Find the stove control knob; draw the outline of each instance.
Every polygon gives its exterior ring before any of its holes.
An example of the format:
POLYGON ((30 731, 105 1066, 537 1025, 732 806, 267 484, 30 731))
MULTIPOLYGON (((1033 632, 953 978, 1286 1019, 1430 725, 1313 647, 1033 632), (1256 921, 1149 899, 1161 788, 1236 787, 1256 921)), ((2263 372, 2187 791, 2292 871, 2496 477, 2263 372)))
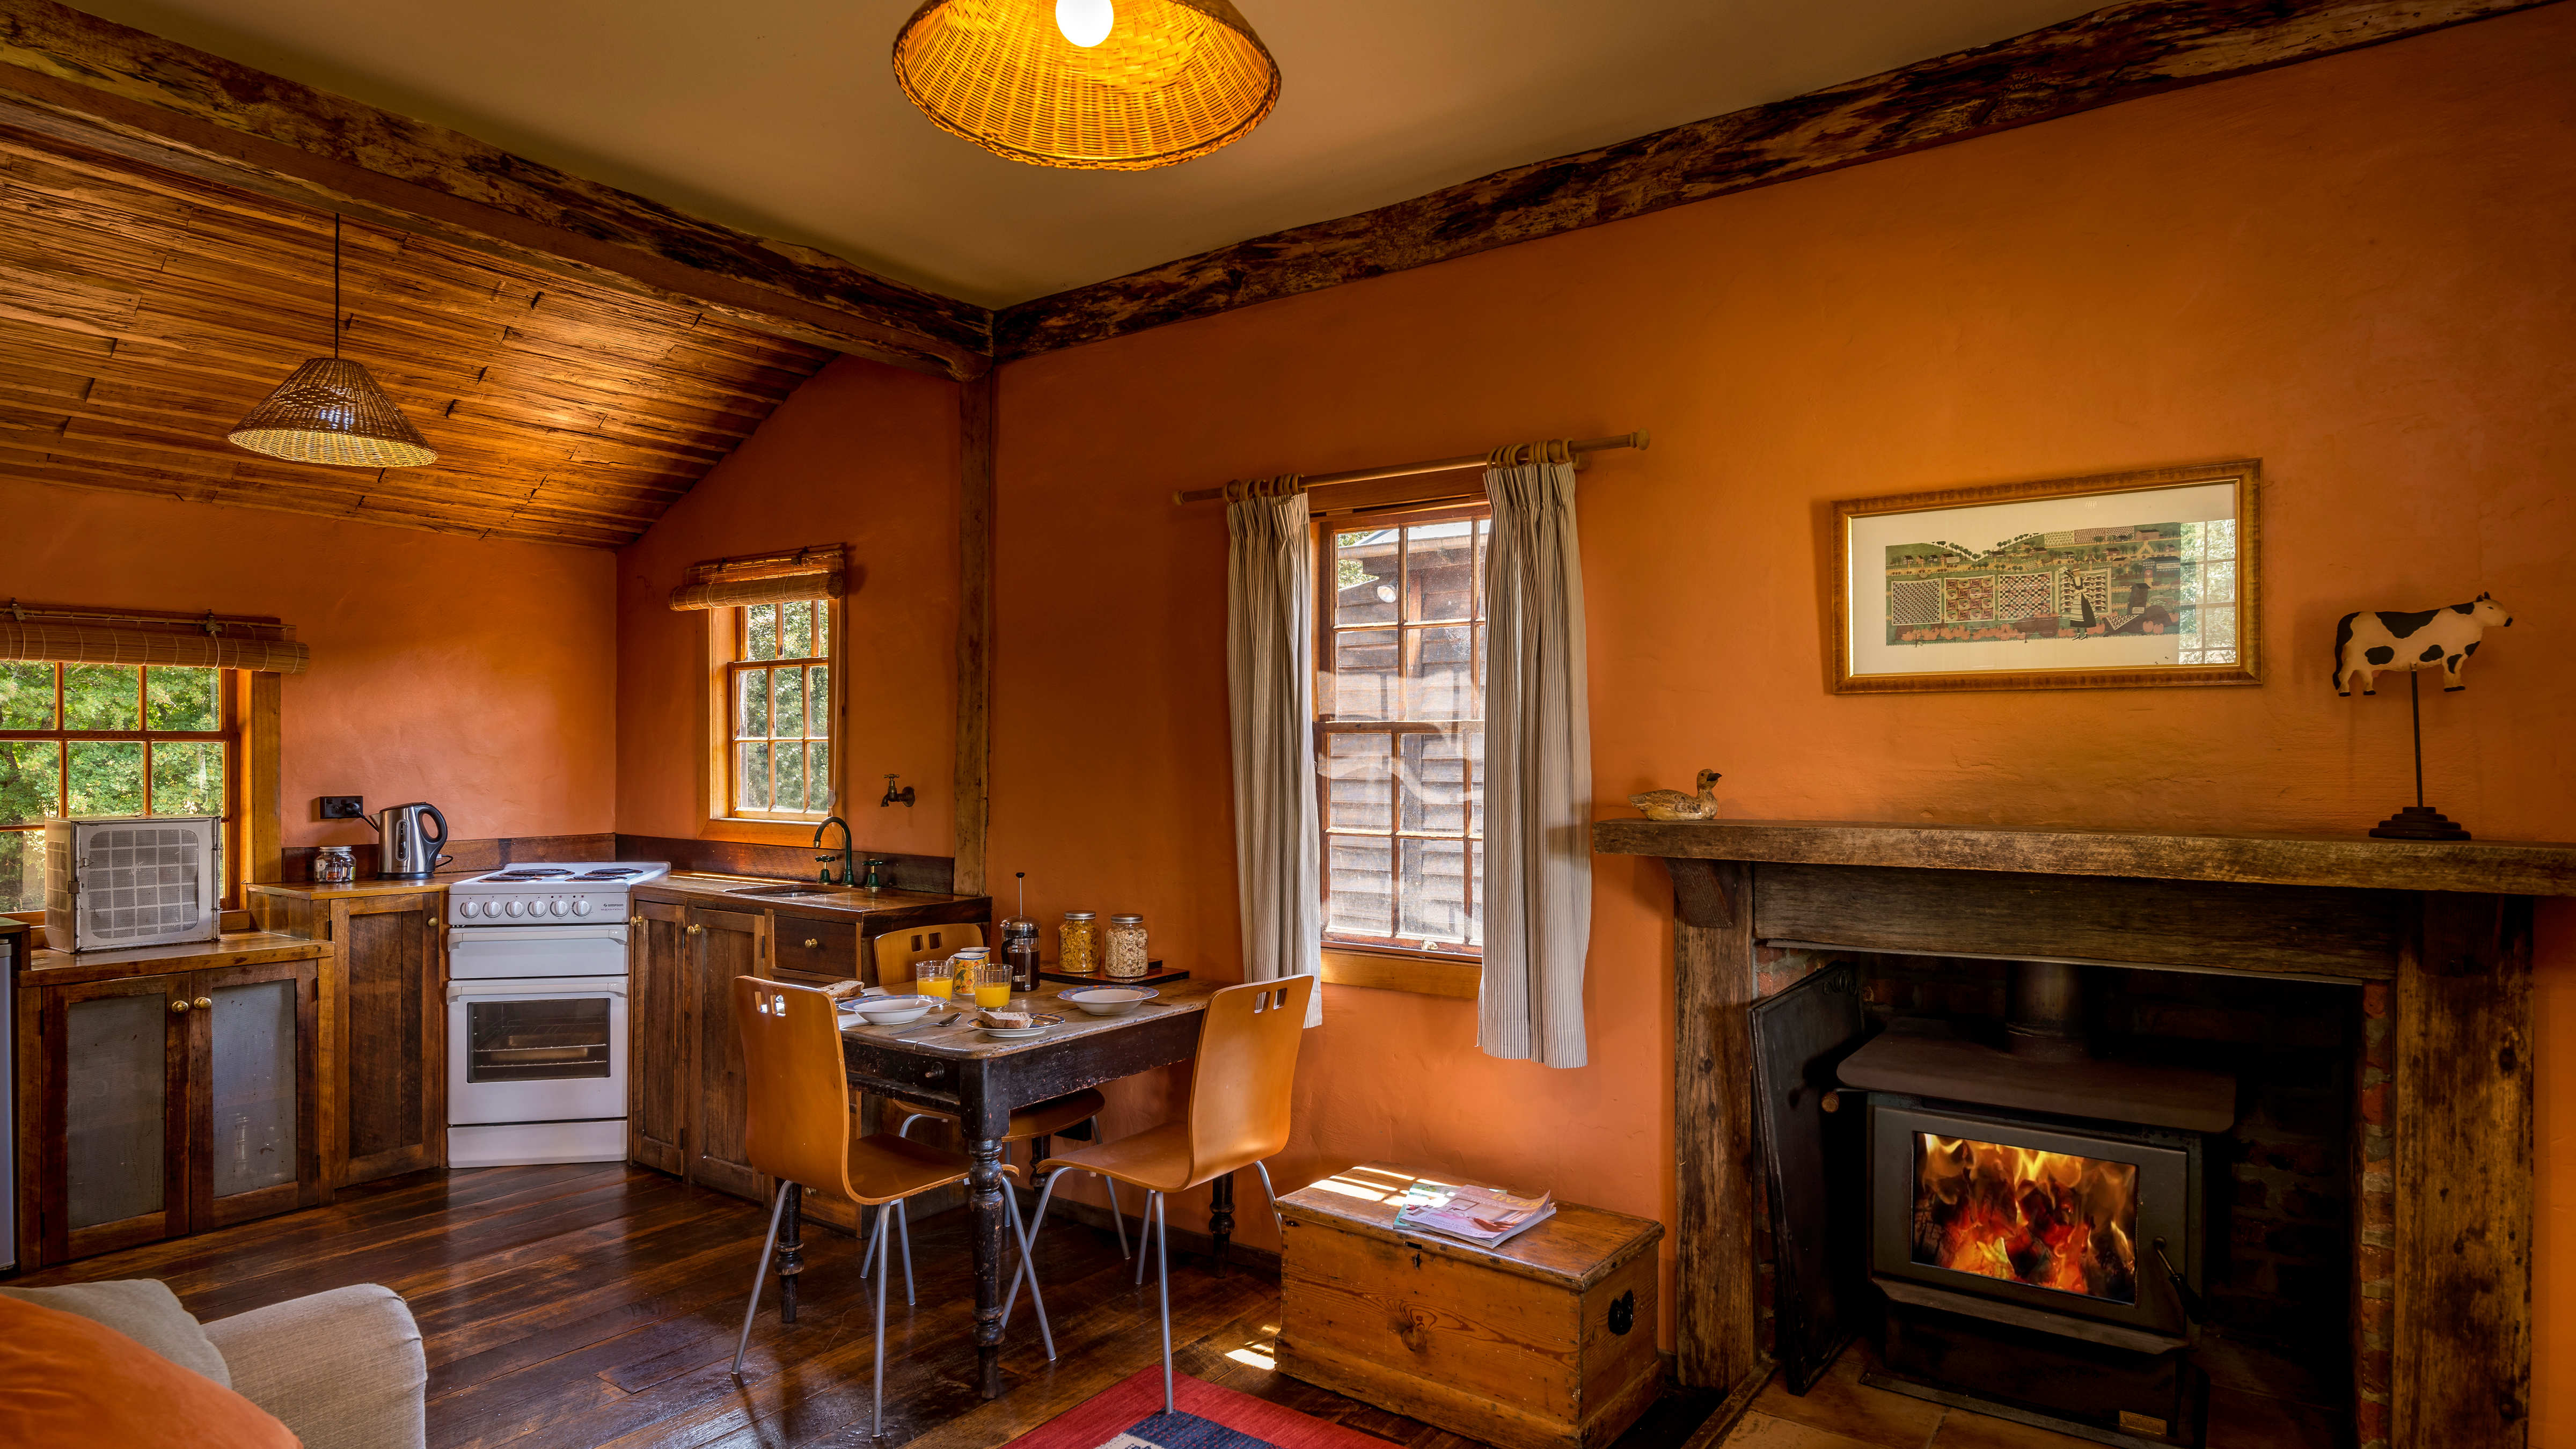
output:
POLYGON ((480 913, 480 903, 473 900, 467 900, 459 903, 458 908, 459 917, 472 918, 480 913))
POLYGON ((504 909, 509 916, 516 917, 522 914, 523 910, 522 902, 516 899, 511 899, 505 903, 504 909))
POLYGON ((563 898, 557 897, 551 899, 548 904, 549 913, 559 917, 568 914, 568 902, 563 898))
POLYGON ((572 914, 576 916, 589 916, 593 910, 593 904, 588 898, 580 898, 573 901, 571 907, 572 914))

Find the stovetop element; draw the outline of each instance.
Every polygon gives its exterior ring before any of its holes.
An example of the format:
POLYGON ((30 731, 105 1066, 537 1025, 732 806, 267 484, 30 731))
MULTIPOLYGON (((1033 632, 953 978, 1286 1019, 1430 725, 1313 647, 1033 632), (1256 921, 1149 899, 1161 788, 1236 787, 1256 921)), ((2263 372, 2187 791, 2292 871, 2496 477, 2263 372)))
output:
POLYGON ((526 862, 453 883, 449 888, 448 922, 459 927, 554 925, 569 927, 623 925, 627 916, 627 893, 632 886, 666 875, 671 867, 665 862, 526 862))

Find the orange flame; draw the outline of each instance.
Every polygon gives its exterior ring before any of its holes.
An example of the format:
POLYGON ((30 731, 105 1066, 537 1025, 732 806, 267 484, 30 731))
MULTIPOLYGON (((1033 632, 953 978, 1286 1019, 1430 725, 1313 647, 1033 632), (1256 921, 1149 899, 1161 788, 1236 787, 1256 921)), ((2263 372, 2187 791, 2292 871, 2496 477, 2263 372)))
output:
POLYGON ((2135 1165, 2076 1155, 1919 1133, 1912 1260, 1975 1275, 2122 1301, 2134 1301, 2135 1165))

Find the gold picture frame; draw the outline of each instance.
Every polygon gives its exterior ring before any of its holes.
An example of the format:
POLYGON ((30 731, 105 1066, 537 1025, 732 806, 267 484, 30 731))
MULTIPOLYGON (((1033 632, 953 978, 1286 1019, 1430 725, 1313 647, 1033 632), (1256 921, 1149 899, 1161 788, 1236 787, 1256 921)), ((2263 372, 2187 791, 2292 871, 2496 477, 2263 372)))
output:
POLYGON ((1835 501, 1833 508, 1834 693, 1847 694, 2260 684, 2259 459, 1835 501))

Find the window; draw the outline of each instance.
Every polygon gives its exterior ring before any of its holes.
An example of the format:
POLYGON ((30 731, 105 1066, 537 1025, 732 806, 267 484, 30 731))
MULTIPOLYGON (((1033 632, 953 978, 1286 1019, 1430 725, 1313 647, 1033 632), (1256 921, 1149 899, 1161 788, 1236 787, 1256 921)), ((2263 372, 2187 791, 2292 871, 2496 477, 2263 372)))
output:
POLYGON ((92 818, 152 815, 216 815, 226 820, 227 901, 241 864, 233 785, 238 776, 236 711, 224 671, 203 667, 0 662, 0 913, 43 909, 43 822, 47 817, 92 818))
POLYGON ((1323 830, 1324 941, 1471 957, 1481 954, 1480 889, 1486 636, 1482 582, 1490 531, 1490 511, 1477 505, 1416 514, 1369 529, 1327 524, 1321 559, 1316 751, 1323 830))
POLYGON ((830 601, 817 600, 747 606, 734 610, 734 647, 724 683, 730 726, 724 797, 731 816, 753 818, 816 818, 830 814, 835 800, 831 764, 834 712, 830 683, 832 640, 830 601))
POLYGON ((2181 632, 2177 664, 2231 664, 2237 662, 2237 571, 2236 523, 2234 519, 2181 523, 2181 632))

